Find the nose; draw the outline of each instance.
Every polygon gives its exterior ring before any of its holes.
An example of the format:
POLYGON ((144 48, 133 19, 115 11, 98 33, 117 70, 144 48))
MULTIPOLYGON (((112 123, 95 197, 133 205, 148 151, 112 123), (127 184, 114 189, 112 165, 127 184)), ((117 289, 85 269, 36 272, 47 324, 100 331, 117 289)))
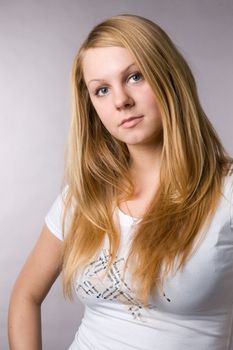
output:
POLYGON ((134 105, 134 100, 132 96, 122 87, 120 88, 118 88, 117 91, 115 89, 114 96, 114 100, 115 106, 117 110, 125 109, 129 108, 134 105))

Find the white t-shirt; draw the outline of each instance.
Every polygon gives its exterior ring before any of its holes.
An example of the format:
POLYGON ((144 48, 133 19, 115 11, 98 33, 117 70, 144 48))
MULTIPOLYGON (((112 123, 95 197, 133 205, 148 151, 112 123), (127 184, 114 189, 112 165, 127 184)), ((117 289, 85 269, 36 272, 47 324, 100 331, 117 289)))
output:
MULTIPOLYGON (((133 230, 131 217, 125 214, 117 208, 114 213, 115 218, 119 217, 121 232, 121 243, 117 258, 109 274, 103 280, 102 276, 105 270, 109 256, 108 245, 106 239, 100 253, 89 265, 75 282, 75 289, 79 298, 85 305, 85 312, 82 321, 69 350, 137 350, 233 350, 233 341, 232 337, 233 327, 233 175, 225 177, 221 199, 210 225, 203 230, 205 235, 198 248, 186 263, 184 269, 174 274, 170 274, 163 284, 163 288, 156 296, 150 295, 149 308, 144 308, 136 298, 129 274, 122 275, 123 267, 126 259, 133 230)), ((65 191, 57 197, 45 219, 47 225, 53 234, 62 239, 61 224, 62 196, 65 191)))

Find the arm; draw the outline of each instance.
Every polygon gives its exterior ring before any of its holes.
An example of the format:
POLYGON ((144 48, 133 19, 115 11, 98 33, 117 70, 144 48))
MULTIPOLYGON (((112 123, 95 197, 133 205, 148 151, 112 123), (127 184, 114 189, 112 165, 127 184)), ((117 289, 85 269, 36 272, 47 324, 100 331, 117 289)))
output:
POLYGON ((40 305, 41 304, 60 272, 61 264, 61 258, 63 243, 50 232, 46 225, 44 225, 39 238, 35 246, 22 269, 17 279, 12 292, 9 309, 8 329, 10 350, 42 350, 40 305))

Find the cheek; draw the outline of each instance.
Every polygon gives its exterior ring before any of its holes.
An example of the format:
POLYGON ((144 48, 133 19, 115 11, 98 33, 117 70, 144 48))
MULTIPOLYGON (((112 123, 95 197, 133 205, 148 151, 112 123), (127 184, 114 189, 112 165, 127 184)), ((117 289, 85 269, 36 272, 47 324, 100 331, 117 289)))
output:
POLYGON ((155 96, 151 90, 152 89, 148 89, 147 93, 145 94, 146 98, 146 102, 147 106, 149 109, 153 109, 154 110, 156 114, 160 116, 160 112, 158 103, 155 96))
POLYGON ((109 117, 106 112, 106 110, 103 110, 99 108, 100 109, 96 109, 97 114, 99 118, 105 126, 108 126, 110 118, 109 117))
POLYGON ((106 128, 106 129, 111 130, 111 115, 109 113, 107 108, 102 108, 98 106, 96 106, 94 107, 99 119, 100 119, 102 123, 106 128))
POLYGON ((111 110, 111 106, 107 102, 105 98, 104 104, 101 100, 99 103, 91 100, 93 106, 98 116, 102 122, 104 126, 108 129, 111 129, 112 114, 111 110))
POLYGON ((93 106, 98 116, 102 122, 105 120, 105 115, 104 110, 101 106, 100 104, 93 102, 92 98, 91 100, 92 106, 93 106))
POLYGON ((137 100, 139 100, 146 105, 146 106, 151 107, 158 109, 157 105, 158 106, 156 98, 149 84, 145 84, 141 90, 137 92, 137 100))

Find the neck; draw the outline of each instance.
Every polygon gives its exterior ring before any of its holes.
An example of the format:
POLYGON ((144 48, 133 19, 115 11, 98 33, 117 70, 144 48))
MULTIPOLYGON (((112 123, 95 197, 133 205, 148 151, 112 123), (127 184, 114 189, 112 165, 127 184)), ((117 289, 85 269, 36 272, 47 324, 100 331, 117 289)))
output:
POLYGON ((142 148, 144 147, 136 148, 134 146, 133 151, 131 148, 130 153, 131 158, 130 165, 130 174, 135 187, 135 195, 136 197, 152 191, 156 189, 158 185, 160 172, 162 147, 158 148, 153 147, 144 149, 142 148))
POLYGON ((145 178, 145 174, 154 176, 152 175, 159 173, 160 169, 161 161, 161 157, 162 147, 157 148, 143 149, 143 147, 139 147, 141 148, 134 148, 133 150, 129 148, 130 154, 130 166, 131 174, 139 178, 145 178))

